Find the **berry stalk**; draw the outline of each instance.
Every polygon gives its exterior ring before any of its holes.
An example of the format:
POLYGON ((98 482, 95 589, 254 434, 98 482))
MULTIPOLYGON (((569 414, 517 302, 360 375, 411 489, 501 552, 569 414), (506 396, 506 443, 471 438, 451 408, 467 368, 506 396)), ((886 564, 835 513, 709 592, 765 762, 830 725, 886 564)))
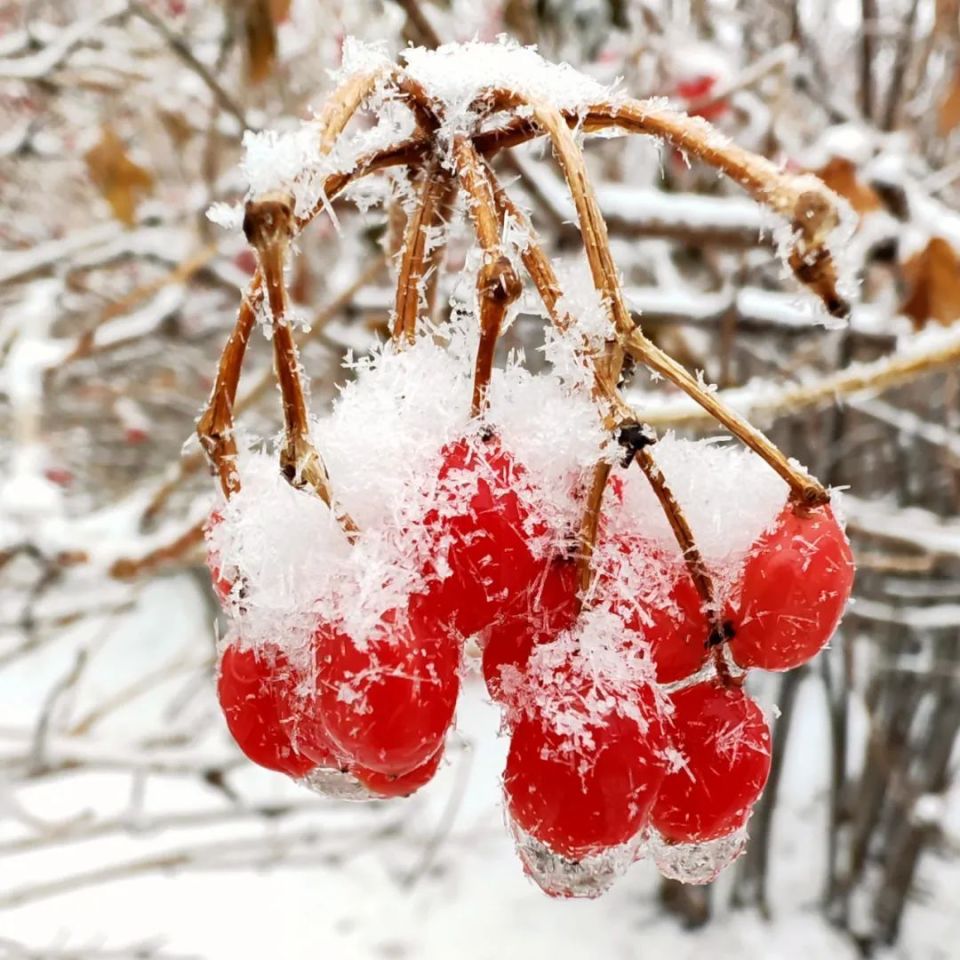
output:
POLYGON ((275 193, 247 203, 244 220, 244 231, 249 242, 257 251, 271 317, 276 375, 280 386, 285 430, 284 442, 280 454, 281 469, 289 482, 298 488, 309 487, 333 510, 343 530, 351 539, 355 539, 358 529, 350 517, 336 507, 325 463, 311 441, 307 403, 300 375, 298 352, 288 320, 288 299, 284 277, 284 263, 294 227, 292 198, 275 193))
POLYGON ((504 253, 501 242, 501 229, 493 192, 482 160, 471 140, 460 134, 454 139, 453 152, 459 178, 468 198, 467 205, 484 258, 476 280, 479 306, 480 336, 475 369, 471 413, 475 417, 481 416, 486 407, 486 395, 492 371, 496 345, 507 309, 520 296, 522 284, 510 260, 504 253))
POLYGON ((438 258, 442 253, 442 246, 438 245, 427 251, 427 244, 431 229, 443 223, 453 199, 455 188, 449 179, 441 175, 439 161, 435 158, 423 167, 419 196, 416 206, 409 216, 404 234, 401 261, 397 284, 392 335, 395 342, 413 343, 425 285, 435 275, 438 258))

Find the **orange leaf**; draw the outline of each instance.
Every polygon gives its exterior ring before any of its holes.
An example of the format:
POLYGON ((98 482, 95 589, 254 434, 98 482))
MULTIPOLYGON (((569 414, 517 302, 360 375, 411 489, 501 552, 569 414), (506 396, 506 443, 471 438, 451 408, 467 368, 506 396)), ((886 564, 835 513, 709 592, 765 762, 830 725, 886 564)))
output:
POLYGON ((923 327, 930 319, 947 326, 960 319, 960 256, 947 241, 939 237, 933 237, 924 249, 903 263, 903 275, 908 284, 909 292, 901 307, 901 311, 912 319, 916 328, 923 327))
POLYGON ((856 167, 851 161, 843 157, 835 156, 830 159, 826 165, 814 172, 829 188, 849 201, 854 210, 860 215, 881 207, 880 198, 873 189, 858 178, 856 167))
POLYGON ((153 178, 149 171, 130 160, 123 142, 110 126, 104 126, 98 143, 86 153, 85 159, 90 177, 110 205, 114 216, 123 223, 131 226, 135 221, 136 206, 142 194, 148 192, 153 187, 153 178))

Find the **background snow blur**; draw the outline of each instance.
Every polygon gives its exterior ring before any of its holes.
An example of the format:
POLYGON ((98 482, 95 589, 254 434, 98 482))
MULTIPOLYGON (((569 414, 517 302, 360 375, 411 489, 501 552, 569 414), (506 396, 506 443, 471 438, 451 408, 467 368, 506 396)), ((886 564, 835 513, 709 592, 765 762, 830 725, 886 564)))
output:
MULTIPOLYGON (((0 6, 0 957, 417 958, 731 957, 856 957, 872 951, 915 960, 959 957, 960 801, 955 784, 960 699, 960 387, 955 370, 960 338, 960 5, 954 0, 742 0, 405 0, 37 0, 0 6), (438 779, 413 799, 360 807, 320 800, 241 759, 214 704, 212 671, 219 615, 197 542, 183 537, 210 508, 212 486, 191 435, 253 261, 236 227, 246 183, 271 184, 298 173, 298 123, 319 107, 345 57, 393 56, 411 42, 493 40, 504 32, 589 75, 589 88, 559 69, 549 81, 569 103, 597 97, 617 80, 629 95, 664 97, 713 121, 725 135, 791 169, 816 171, 853 206, 859 223, 843 254, 861 287, 849 326, 832 331, 776 259, 777 230, 757 206, 713 171, 645 138, 598 139, 586 151, 630 303, 656 341, 717 387, 827 483, 850 489, 842 502, 860 564, 856 600, 831 647, 806 670, 750 679, 775 723, 775 769, 745 857, 712 887, 679 887, 641 863, 604 900, 553 903, 523 877, 501 817, 499 777, 506 748, 476 677, 466 683, 456 734, 438 779), (290 144, 292 174, 276 150, 243 153, 243 131, 273 131, 247 143, 290 144), (120 578, 124 565, 168 544, 175 547, 133 581, 120 578)), ((403 181, 367 178, 299 239, 291 286, 317 413, 365 370, 393 306, 387 251, 402 226, 403 181)), ((349 492, 351 514, 396 508, 388 482, 373 503, 369 470, 411 456, 417 431, 433 435, 463 414, 440 397, 436 418, 389 408, 375 417, 350 389, 316 438, 349 492)), ((514 365, 571 375, 570 361, 525 296, 503 339, 494 405, 540 472, 550 469, 552 393, 514 365)), ((498 167, 533 216, 565 279, 583 273, 570 199, 543 144, 529 145, 498 167)), ((745 548, 754 535, 745 516, 740 543, 722 531, 744 490, 726 476, 684 472, 677 442, 662 445, 663 469, 696 500, 695 525, 712 556, 745 548)), ((271 438, 280 424, 267 342, 255 336, 241 386, 244 430, 271 438)), ((680 396, 638 371, 629 398, 658 427, 689 438, 716 434, 680 396)), ((410 69, 451 101, 515 61, 441 63, 411 52, 410 69)), ((462 237, 450 246, 438 303, 469 288, 476 266, 462 237)), ((463 373, 437 350, 417 370, 450 385, 463 373)), ((575 282, 567 298, 587 337, 597 307, 575 282)), ((779 493, 772 477, 751 488, 751 507, 779 493)), ((310 182, 351 157, 335 153, 310 182)))

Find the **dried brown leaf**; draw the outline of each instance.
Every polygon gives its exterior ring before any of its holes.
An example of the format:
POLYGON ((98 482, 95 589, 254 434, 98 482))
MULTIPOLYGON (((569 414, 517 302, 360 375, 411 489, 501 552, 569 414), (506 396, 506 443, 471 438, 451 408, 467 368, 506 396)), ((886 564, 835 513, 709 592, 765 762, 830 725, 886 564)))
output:
POLYGON ((917 328, 923 327, 930 319, 946 326, 960 320, 960 256, 947 241, 939 237, 933 237, 922 251, 905 261, 902 268, 909 292, 901 307, 901 311, 912 319, 917 328))
POLYGON ((879 196, 873 188, 859 179, 855 163, 843 157, 834 156, 823 167, 814 172, 829 188, 846 199, 857 213, 862 214, 880 208, 882 204, 879 196))
POLYGON ((100 141, 86 153, 85 159, 90 177, 110 205, 115 217, 129 226, 135 222, 136 207, 142 195, 150 191, 153 185, 153 177, 150 172, 130 159, 123 142, 110 126, 103 126, 100 141))

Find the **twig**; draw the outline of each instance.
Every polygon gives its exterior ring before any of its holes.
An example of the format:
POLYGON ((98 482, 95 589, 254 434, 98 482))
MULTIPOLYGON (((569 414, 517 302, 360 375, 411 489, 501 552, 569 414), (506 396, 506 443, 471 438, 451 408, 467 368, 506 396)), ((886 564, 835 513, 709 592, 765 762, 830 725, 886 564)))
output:
MULTIPOLYGON (((908 352, 904 351, 823 377, 810 383, 765 388, 755 384, 747 388, 719 391, 711 395, 716 403, 728 409, 732 405, 751 418, 767 418, 791 415, 806 409, 835 402, 843 397, 869 391, 878 393, 908 382, 917 377, 951 367, 960 362, 960 338, 951 336, 946 338, 937 337, 929 350, 913 346, 908 352)), ((690 392, 686 391, 702 409, 683 404, 644 407, 644 421, 659 428, 692 428, 708 426, 717 416, 705 408, 690 392)))
POLYGON ((509 306, 519 297, 522 288, 520 280, 502 247, 500 225, 493 194, 485 167, 473 144, 466 136, 460 135, 453 140, 453 151, 458 175, 468 199, 468 208, 484 258, 477 277, 477 292, 479 304, 480 338, 476 359, 471 412, 474 417, 480 416, 486 407, 486 394, 491 374, 496 345, 503 319, 509 306))
POLYGON ((409 216, 403 240, 401 260, 396 290, 393 324, 393 337, 396 342, 404 339, 411 344, 415 338, 417 321, 423 295, 423 286, 430 269, 426 244, 433 241, 431 231, 442 222, 452 198, 448 179, 440 174, 440 162, 435 159, 424 166, 421 179, 420 193, 415 207, 409 216))
POLYGON ((123 557, 113 562, 108 571, 112 578, 120 580, 132 580, 158 571, 178 562, 182 562, 184 557, 203 542, 205 520, 201 519, 192 524, 187 530, 169 542, 158 547, 138 558, 123 557))
POLYGON ((152 11, 136 0, 128 0, 128 6, 130 11, 152 26, 163 38, 175 54, 202 80, 221 107, 236 119, 242 131, 251 128, 242 106, 228 93, 210 71, 193 53, 186 42, 171 31, 165 22, 152 11))
MULTIPOLYGON (((765 435, 723 402, 719 394, 711 392, 671 357, 646 338, 638 329, 628 336, 627 347, 632 355, 679 387, 708 413, 715 420, 735 434, 742 442, 765 460, 790 486, 792 500, 809 507, 829 502, 829 492, 814 478, 800 468, 792 464, 785 456, 765 435)), ((645 413, 644 422, 653 422, 645 413)))
POLYGON ((284 276, 284 264, 293 230, 293 201, 289 196, 274 194, 247 202, 244 220, 244 231, 249 242, 257 251, 271 318, 276 375, 280 385, 285 429, 283 445, 280 452, 280 464, 286 478, 297 488, 309 487, 335 514, 345 533, 353 539, 358 531, 352 519, 336 506, 326 467, 311 439, 307 403, 300 375, 298 352, 288 320, 288 298, 284 276))

